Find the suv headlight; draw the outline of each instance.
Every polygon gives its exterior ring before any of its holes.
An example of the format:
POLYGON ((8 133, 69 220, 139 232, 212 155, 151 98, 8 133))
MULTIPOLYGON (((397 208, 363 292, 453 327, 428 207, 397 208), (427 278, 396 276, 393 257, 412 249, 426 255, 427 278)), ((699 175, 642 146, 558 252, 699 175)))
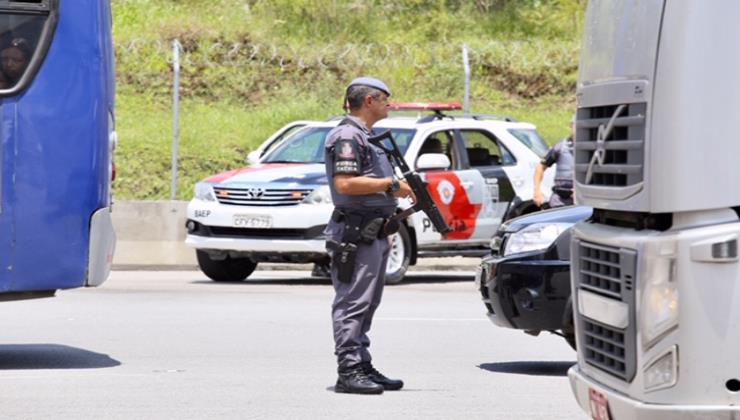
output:
POLYGON ((204 182, 200 182, 195 184, 194 193, 194 197, 201 200, 208 201, 216 201, 215 194, 214 196, 213 188, 211 183, 204 182))
POLYGON ((493 254, 500 254, 501 248, 501 246, 503 242, 502 235, 497 234, 497 235, 492 238, 489 245, 491 249, 493 254))
POLYGON ((303 203, 308 204, 332 204, 332 200, 330 190, 328 184, 315 189, 303 200, 303 203))
POLYGON ((570 223, 537 223, 526 227, 512 234, 505 244, 503 255, 506 256, 517 253, 546 249, 565 231, 573 225, 570 223))
POLYGON ((648 273, 642 296, 640 316, 643 347, 647 349, 657 342, 659 338, 670 331, 678 325, 679 307, 679 296, 675 276, 675 262, 674 258, 658 257, 647 260, 648 273))

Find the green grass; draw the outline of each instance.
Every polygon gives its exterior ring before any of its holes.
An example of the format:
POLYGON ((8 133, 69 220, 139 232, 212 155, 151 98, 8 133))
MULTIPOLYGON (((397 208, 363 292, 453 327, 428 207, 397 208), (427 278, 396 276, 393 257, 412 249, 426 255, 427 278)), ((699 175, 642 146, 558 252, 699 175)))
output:
MULTIPOLYGON (((198 99, 191 99, 181 104, 178 182, 178 199, 189 199, 194 183, 210 175, 244 165, 247 153, 252 150, 282 125, 294 120, 310 118, 326 118, 326 106, 316 100, 274 104, 267 107, 247 107, 225 102, 214 103, 198 99)), ((173 129, 173 116, 171 103, 123 91, 119 96, 117 107, 118 120, 117 125, 120 141, 116 156, 117 163, 116 196, 120 198, 145 199, 165 199, 170 197, 171 185, 171 161, 173 129)))
POLYGON ((172 70, 171 40, 178 39, 183 45, 180 159, 178 198, 189 199, 193 184, 209 175, 243 165, 246 154, 282 125, 295 119, 323 119, 341 112, 340 102, 346 82, 359 75, 372 74, 383 79, 392 87, 395 101, 461 101, 463 96, 462 43, 469 45, 472 71, 471 102, 474 112, 508 115, 536 124, 550 144, 565 136, 575 104, 573 95, 577 66, 580 17, 585 2, 577 0, 374 0, 366 2, 338 0, 113 0, 118 80, 117 128, 120 138, 117 156, 118 178, 113 191, 119 199, 164 199, 169 197, 172 126, 171 92, 172 70))

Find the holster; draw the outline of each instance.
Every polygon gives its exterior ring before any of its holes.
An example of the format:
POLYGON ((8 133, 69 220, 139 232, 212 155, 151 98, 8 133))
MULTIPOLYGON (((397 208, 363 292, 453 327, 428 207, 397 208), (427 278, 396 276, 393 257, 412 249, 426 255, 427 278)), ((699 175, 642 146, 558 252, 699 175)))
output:
POLYGON ((383 217, 379 217, 373 213, 344 212, 336 208, 332 215, 332 221, 345 224, 344 232, 339 242, 329 239, 326 243, 326 249, 333 251, 332 258, 332 263, 337 270, 338 276, 338 281, 346 283, 351 282, 356 260, 358 247, 360 243, 370 244, 378 238, 383 237, 383 228, 387 219, 383 217))
POLYGON ((339 243, 333 240, 327 240, 326 245, 326 249, 333 251, 332 260, 332 264, 336 267, 339 281, 345 283, 350 283, 354 269, 357 252, 357 245, 355 244, 344 242, 339 243))

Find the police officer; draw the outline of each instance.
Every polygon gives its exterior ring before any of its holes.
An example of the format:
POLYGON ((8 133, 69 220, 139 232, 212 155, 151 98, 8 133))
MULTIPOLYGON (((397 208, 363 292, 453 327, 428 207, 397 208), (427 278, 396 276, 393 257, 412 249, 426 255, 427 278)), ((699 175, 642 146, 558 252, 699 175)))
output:
POLYGON ((346 91, 345 102, 350 114, 328 134, 325 147, 325 157, 327 176, 335 209, 325 231, 327 238, 327 249, 332 259, 331 276, 335 292, 332 313, 335 347, 338 364, 338 377, 334 391, 341 393, 379 394, 386 390, 397 390, 403 387, 403 381, 387 378, 373 367, 369 351, 370 341, 367 335, 383 292, 385 270, 390 246, 388 237, 383 234, 382 224, 395 212, 398 197, 413 197, 413 192, 405 182, 395 179, 392 164, 381 148, 369 143, 368 137, 374 135, 372 128, 376 122, 386 117, 390 89, 381 81, 367 76, 352 80, 346 91))
POLYGON ((545 170, 556 163, 556 171, 552 193, 549 201, 547 207, 552 208, 566 206, 574 204, 573 191, 574 167, 573 144, 573 136, 575 129, 575 119, 571 120, 571 135, 550 148, 545 156, 535 170, 534 181, 534 203, 538 206, 542 206, 545 200, 541 190, 541 184, 545 170))

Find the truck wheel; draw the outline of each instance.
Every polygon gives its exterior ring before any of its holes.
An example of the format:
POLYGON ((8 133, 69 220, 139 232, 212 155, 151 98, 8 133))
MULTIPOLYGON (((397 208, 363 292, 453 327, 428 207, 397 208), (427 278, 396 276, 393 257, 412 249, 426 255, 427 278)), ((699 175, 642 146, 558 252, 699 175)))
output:
POLYGON ((385 284, 396 284, 401 282, 409 266, 411 249, 410 237, 406 226, 402 223, 397 233, 389 237, 390 243, 390 248, 388 260, 386 267, 385 280, 385 284))
POLYGON ((255 269, 258 264, 247 258, 232 258, 227 256, 224 260, 213 260, 206 251, 196 250, 197 259, 201 271, 212 280, 218 282, 231 282, 244 281, 255 269))

